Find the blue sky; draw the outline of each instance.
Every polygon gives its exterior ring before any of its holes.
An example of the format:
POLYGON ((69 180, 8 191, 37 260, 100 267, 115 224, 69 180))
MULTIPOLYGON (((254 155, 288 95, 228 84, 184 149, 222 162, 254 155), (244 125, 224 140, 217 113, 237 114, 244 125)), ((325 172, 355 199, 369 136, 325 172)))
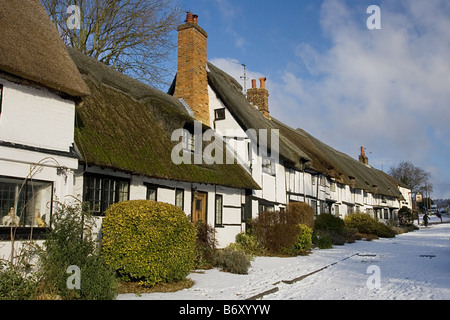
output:
POLYGON ((357 158, 360 146, 364 146, 371 165, 385 171, 402 161, 409 161, 430 173, 434 189, 432 198, 450 198, 450 42, 450 1, 444 0, 298 0, 294 1, 240 0, 179 0, 181 7, 199 15, 199 24, 208 34, 208 59, 241 82, 243 73, 242 63, 246 64, 249 88, 251 78, 267 77, 270 115, 295 128, 301 128, 338 150, 357 158), (365 23, 371 15, 365 12, 370 4, 379 6, 381 13, 381 30, 369 30, 365 23))

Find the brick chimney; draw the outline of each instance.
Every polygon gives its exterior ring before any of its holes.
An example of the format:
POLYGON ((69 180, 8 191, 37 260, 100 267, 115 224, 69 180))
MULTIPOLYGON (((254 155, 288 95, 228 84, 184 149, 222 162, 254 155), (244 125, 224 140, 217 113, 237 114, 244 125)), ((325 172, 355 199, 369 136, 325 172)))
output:
POLYGON ((209 114, 209 105, 208 86, 206 66, 207 66, 207 34, 198 24, 198 16, 188 11, 186 17, 186 22, 177 28, 178 34, 178 64, 174 96, 182 99, 187 103, 194 113, 195 119, 200 121, 209 126, 210 125, 209 114))
POLYGON ((361 154, 359 156, 359 161, 365 164, 366 165, 368 165, 368 158, 365 154, 364 148, 365 147, 361 146, 361 154))
POLYGON ((249 102, 258 107, 259 111, 263 114, 265 118, 270 119, 269 114, 268 99, 269 95, 268 91, 265 87, 265 83, 266 79, 265 77, 263 78, 259 78, 260 82, 260 88, 256 88, 256 79, 252 79, 252 88, 247 90, 247 98, 249 102))

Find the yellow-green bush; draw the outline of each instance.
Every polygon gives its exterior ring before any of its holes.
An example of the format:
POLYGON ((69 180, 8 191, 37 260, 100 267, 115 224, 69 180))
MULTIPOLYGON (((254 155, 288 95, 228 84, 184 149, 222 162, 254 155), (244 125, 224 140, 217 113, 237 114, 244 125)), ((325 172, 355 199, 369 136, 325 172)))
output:
POLYGON ((298 226, 299 230, 296 241, 292 247, 286 248, 285 247, 284 252, 293 255, 305 255, 309 254, 312 246, 312 238, 313 230, 309 227, 308 226, 303 224, 299 224, 298 226))
POLYGON ((353 213, 349 215, 344 218, 345 225, 349 228, 356 228, 360 233, 379 236, 377 237, 390 238, 395 237, 395 233, 393 229, 385 224, 376 220, 369 215, 364 213, 353 213))
POLYGON ((144 286, 152 286, 156 283, 178 281, 188 275, 194 264, 194 253, 196 238, 195 229, 182 210, 173 205, 147 200, 134 200, 114 204, 106 212, 103 221, 103 226, 102 252, 106 262, 112 266, 124 278, 130 280, 139 280, 144 286))

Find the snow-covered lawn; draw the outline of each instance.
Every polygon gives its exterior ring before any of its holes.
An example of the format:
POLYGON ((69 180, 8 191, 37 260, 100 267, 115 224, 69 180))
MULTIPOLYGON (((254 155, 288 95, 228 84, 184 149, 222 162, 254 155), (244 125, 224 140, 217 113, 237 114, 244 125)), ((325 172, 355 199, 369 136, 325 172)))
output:
MULTIPOLYGON (((438 223, 423 227, 416 231, 396 236, 395 238, 370 241, 359 241, 330 249, 314 250, 310 255, 286 258, 268 257, 258 257, 253 260, 248 275, 239 275, 222 272, 217 269, 196 272, 188 276, 196 282, 191 288, 172 293, 155 293, 138 295, 132 294, 120 294, 117 299, 172 299, 176 300, 217 299, 226 300, 247 299, 263 293, 262 299, 371 299, 450 299, 450 223, 438 223)), ((438 218, 434 216, 430 222, 439 222, 438 218)), ((450 217, 444 215, 444 222, 450 221, 450 217)))

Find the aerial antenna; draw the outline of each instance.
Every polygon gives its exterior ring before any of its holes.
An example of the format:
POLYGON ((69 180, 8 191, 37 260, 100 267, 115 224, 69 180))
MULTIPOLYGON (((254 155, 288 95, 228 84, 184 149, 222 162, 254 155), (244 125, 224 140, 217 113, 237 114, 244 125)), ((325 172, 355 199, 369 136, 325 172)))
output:
POLYGON ((244 75, 239 77, 241 78, 239 79, 243 79, 244 83, 243 90, 244 90, 244 94, 247 98, 247 90, 246 86, 247 80, 246 69, 246 65, 237 61, 233 61, 233 63, 240 64, 242 67, 243 65, 244 71, 244 75))

